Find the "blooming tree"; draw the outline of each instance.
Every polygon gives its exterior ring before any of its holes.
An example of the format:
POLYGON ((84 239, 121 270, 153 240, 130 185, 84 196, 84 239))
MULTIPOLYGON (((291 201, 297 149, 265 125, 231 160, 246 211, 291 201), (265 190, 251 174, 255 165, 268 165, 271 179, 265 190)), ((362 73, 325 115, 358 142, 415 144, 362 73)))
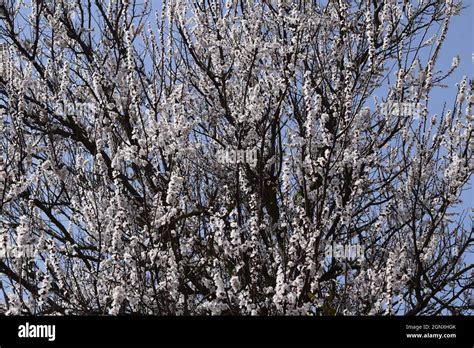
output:
POLYGON ((430 96, 459 66, 459 57, 454 57, 452 67, 443 73, 436 68, 452 17, 460 13, 463 3, 457 0, 340 0, 336 1, 240 0, 166 0, 157 6, 148 1, 1 0, 0 5, 0 246, 7 251, 0 260, 0 312, 8 314, 124 314, 379 315, 472 314, 469 289, 473 286, 472 268, 464 258, 473 248, 473 227, 467 227, 467 213, 459 210, 460 196, 472 173, 473 118, 473 86, 466 77, 446 93, 446 107, 436 115, 430 108, 430 96))

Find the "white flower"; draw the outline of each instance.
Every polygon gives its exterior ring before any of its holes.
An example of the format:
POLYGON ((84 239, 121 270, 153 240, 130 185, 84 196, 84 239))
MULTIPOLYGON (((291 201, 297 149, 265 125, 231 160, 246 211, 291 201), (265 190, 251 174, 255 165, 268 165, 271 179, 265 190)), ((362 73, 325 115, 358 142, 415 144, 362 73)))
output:
POLYGON ((122 286, 116 286, 113 291, 112 294, 113 303, 112 301, 112 307, 110 311, 110 314, 115 315, 119 314, 120 308, 125 298, 125 292, 122 286))
POLYGON ((170 205, 175 205, 178 201, 179 190, 181 189, 181 186, 183 182, 183 178, 173 173, 170 179, 166 198, 166 203, 170 205))
POLYGON ((453 56, 452 63, 452 68, 455 68, 459 66, 460 60, 459 56, 455 56, 454 58, 453 56))
POLYGON ((240 288, 240 281, 238 277, 238 276, 233 275, 235 276, 232 276, 230 281, 231 283, 231 285, 234 291, 237 292, 240 288))

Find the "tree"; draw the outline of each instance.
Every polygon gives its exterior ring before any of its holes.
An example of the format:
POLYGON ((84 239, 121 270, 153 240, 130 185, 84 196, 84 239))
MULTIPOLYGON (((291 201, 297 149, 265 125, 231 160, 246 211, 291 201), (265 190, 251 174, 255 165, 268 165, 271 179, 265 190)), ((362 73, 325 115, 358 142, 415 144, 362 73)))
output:
POLYGON ((437 71, 436 64, 452 17, 462 10, 462 2, 427 0, 406 2, 382 0, 328 1, 242 0, 210 1, 169 0, 154 9, 150 2, 125 1, 3 0, 0 5, 2 75, 0 79, 1 130, 0 139, 0 239, 7 256, 0 260, 1 301, 7 314, 138 314, 377 315, 473 314, 469 298, 473 268, 464 258, 472 250, 473 234, 458 203, 472 173, 473 101, 472 84, 464 77, 440 116, 429 111, 431 92, 457 68, 459 57, 448 72, 437 71), (437 28, 439 35, 426 39, 437 28))

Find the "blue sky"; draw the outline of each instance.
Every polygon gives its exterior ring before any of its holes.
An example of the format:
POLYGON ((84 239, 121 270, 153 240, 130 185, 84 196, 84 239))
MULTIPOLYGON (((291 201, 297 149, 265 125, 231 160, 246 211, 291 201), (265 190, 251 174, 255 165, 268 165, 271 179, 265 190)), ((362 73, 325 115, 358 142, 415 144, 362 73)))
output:
MULTIPOLYGON (((449 28, 448 34, 438 62, 438 69, 446 70, 450 67, 453 57, 459 54, 460 58, 460 63, 459 67, 453 75, 447 79, 448 89, 435 89, 432 94, 431 104, 433 109, 442 109, 444 102, 451 104, 456 91, 456 85, 461 79, 465 75, 474 80, 474 63, 472 55, 474 52, 474 2, 470 0, 465 0, 464 4, 469 7, 463 11, 460 16, 454 17, 449 28)), ((463 208, 469 209, 474 207, 474 181, 472 177, 469 186, 463 193, 463 208)))
MULTIPOLYGON (((465 75, 474 80, 474 1, 469 0, 465 0, 464 5, 468 7, 458 16, 454 17, 450 25, 447 37, 438 62, 438 68, 445 69, 449 68, 453 57, 459 54, 460 58, 460 63, 459 67, 453 75, 447 81, 448 89, 437 89, 432 92, 432 106, 436 108, 442 107, 444 102, 450 102, 456 90, 455 84, 465 75)), ((474 214, 472 210, 474 206, 474 179, 472 176, 468 186, 461 196, 463 203, 458 209, 471 210, 465 223, 466 228, 472 228, 472 218, 474 218, 474 214)), ((469 263, 474 263, 474 252, 467 255, 466 261, 469 263)))

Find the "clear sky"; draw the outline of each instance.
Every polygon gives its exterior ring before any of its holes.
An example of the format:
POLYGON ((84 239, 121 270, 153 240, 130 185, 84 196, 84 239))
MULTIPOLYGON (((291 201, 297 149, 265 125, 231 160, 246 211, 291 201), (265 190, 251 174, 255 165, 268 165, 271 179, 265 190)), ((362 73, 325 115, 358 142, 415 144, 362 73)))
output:
MULTIPOLYGON (((468 8, 463 11, 460 16, 454 17, 449 28, 448 34, 438 62, 438 68, 446 70, 450 67, 453 57, 459 54, 460 58, 460 65, 456 72, 447 80, 448 89, 435 89, 432 94, 431 106, 437 109, 443 106, 444 102, 451 103, 456 91, 456 85, 465 74, 469 79, 474 79, 474 1, 470 0, 464 0, 464 3, 468 8)), ((474 207, 474 181, 472 177, 468 188, 462 195, 463 201, 463 207, 469 209, 474 207)), ((471 211, 471 217, 473 216, 471 211)))
MULTIPOLYGON (((454 17, 449 27, 449 31, 443 48, 441 54, 438 67, 444 69, 449 68, 453 57, 459 54, 460 58, 460 65, 456 73, 447 80, 448 89, 438 89, 433 91, 432 98, 433 106, 441 105, 445 102, 451 102, 453 93, 457 90, 455 84, 465 75, 474 80, 474 1, 470 0, 464 0, 464 4, 467 8, 458 16, 454 17)), ((471 177, 470 183, 462 195, 463 203, 460 209, 469 209, 470 211, 465 224, 466 228, 472 228, 474 216, 473 207, 474 209, 474 178, 471 177)), ((466 261, 469 263, 474 263, 474 252, 467 255, 466 261)))

